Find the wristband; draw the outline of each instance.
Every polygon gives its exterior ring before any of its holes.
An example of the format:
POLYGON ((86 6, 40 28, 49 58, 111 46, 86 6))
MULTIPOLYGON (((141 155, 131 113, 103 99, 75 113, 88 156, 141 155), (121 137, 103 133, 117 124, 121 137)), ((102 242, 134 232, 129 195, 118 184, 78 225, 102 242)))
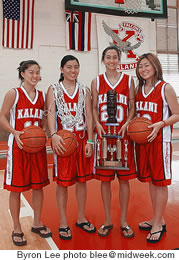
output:
POLYGON ((52 133, 49 137, 50 138, 56 134, 56 132, 52 133))
POLYGON ((94 144, 93 140, 92 139, 88 139, 87 142, 87 144, 94 144))
POLYGON ((163 127, 167 126, 166 122, 163 120, 161 121, 164 123, 163 127))

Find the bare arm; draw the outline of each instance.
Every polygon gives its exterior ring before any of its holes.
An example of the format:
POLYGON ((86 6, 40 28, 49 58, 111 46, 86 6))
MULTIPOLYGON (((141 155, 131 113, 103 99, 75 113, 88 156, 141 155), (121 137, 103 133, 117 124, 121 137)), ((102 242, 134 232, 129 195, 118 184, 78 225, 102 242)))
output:
POLYGON ((179 121, 179 105, 178 103, 176 94, 173 88, 170 84, 167 84, 165 88, 165 96, 170 109, 172 115, 166 120, 165 119, 166 125, 171 125, 179 121))
POLYGON ((16 131, 15 129, 13 129, 9 122, 10 111, 14 103, 16 96, 16 94, 15 89, 10 89, 12 90, 8 91, 4 99, 0 112, 0 123, 2 127, 10 133, 12 133, 15 137, 17 144, 20 149, 22 149, 22 143, 19 136, 24 132, 20 131, 16 131))
POLYGON ((47 93, 47 104, 48 114, 47 118, 48 126, 50 133, 51 136, 52 134, 51 140, 52 138, 52 146, 53 152, 59 154, 61 152, 62 154, 65 149, 63 147, 63 139, 59 136, 53 133, 56 133, 56 113, 55 100, 53 92, 52 87, 49 87, 47 93))
POLYGON ((105 133, 105 132, 103 128, 99 122, 98 109, 98 95, 97 88, 96 79, 93 79, 92 84, 91 82, 92 98, 92 108, 93 116, 96 128, 97 128, 98 133, 101 138, 103 133, 104 135, 105 133))
POLYGON ((131 82, 131 86, 129 92, 129 110, 128 117, 126 123, 128 124, 134 116, 136 112, 135 107, 135 88, 134 81, 132 78, 131 82))
POLYGON ((172 125, 177 122, 179 121, 179 105, 178 103, 176 94, 173 88, 170 84, 167 84, 165 87, 165 97, 168 104, 171 112, 171 116, 167 119, 166 118, 165 123, 162 121, 160 121, 154 124, 150 125, 149 129, 150 128, 154 128, 153 129, 152 133, 148 136, 148 141, 151 142, 155 139, 160 129, 161 128, 168 125, 172 125))
MULTIPOLYGON (((47 115, 45 114, 43 114, 42 123, 42 127, 44 131, 47 131, 47 115)), ((48 110, 47 109, 47 101, 45 97, 44 111, 48 110)), ((46 98, 46 95, 45 96, 46 98)))
POLYGON ((123 126, 121 128, 119 132, 119 135, 121 132, 123 138, 127 129, 127 127, 132 118, 134 117, 135 113, 135 88, 133 78, 131 81, 131 86, 129 90, 129 102, 128 107, 129 105, 129 111, 128 115, 127 120, 123 126))
POLYGON ((9 90, 5 96, 0 112, 0 123, 3 128, 9 132, 13 134, 14 134, 15 131, 11 126, 9 122, 10 111, 14 103, 16 95, 15 90, 16 89, 11 89, 10 92, 9 90))
MULTIPOLYGON (((87 90, 86 93, 85 107, 86 111, 87 125, 88 140, 93 140, 93 123, 92 106, 92 102, 90 92, 90 90, 87 90)), ((86 157, 90 157, 92 154, 92 144, 88 143, 87 143, 85 147, 85 153, 86 157)))
POLYGON ((55 101, 53 92, 52 87, 49 87, 47 93, 47 104, 48 114, 47 119, 49 131, 50 131, 50 135, 51 135, 56 132, 56 118, 55 101))
POLYGON ((88 139, 93 139, 93 122, 92 107, 92 102, 90 94, 88 90, 86 92, 86 98, 85 102, 86 100, 85 104, 86 103, 85 107, 86 111, 87 123, 87 127, 88 139))

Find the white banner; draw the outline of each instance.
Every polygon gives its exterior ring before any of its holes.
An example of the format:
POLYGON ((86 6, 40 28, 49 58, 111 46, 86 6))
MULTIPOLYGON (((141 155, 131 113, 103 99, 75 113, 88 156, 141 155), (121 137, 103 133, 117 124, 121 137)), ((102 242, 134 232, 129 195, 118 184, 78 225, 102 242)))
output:
POLYGON ((143 53, 151 52, 156 53, 156 26, 155 21, 151 21, 151 19, 146 18, 142 18, 126 17, 118 16, 104 15, 96 14, 97 33, 99 56, 99 72, 100 74, 104 72, 104 67, 101 62, 101 58, 103 50, 110 45, 115 44, 120 49, 121 53, 121 60, 119 65, 119 69, 125 73, 135 76, 135 70, 138 59, 143 53))

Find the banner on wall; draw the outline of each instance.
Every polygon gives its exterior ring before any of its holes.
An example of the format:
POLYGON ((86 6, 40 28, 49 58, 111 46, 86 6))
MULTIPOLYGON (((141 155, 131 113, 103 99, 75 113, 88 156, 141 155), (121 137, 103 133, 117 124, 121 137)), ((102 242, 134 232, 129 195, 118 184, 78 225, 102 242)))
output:
POLYGON ((66 19, 66 39, 67 49, 79 51, 90 51, 91 49, 91 13, 89 12, 73 11, 75 12, 68 10, 65 11, 66 19))
POLYGON ((149 52, 156 52, 156 36, 155 23, 148 19, 142 18, 124 17, 104 15, 96 15, 97 30, 97 34, 99 57, 99 73, 104 73, 104 67, 101 63, 101 58, 103 50, 107 47, 115 44, 121 52, 121 60, 119 66, 119 70, 131 75, 135 77, 135 71, 137 62, 141 54, 149 52))
POLYGON ((2 43, 3 47, 10 48, 18 48, 31 49, 33 48, 33 44, 34 22, 34 6, 35 0, 12 0, 14 1, 3 0, 3 30, 2 43))

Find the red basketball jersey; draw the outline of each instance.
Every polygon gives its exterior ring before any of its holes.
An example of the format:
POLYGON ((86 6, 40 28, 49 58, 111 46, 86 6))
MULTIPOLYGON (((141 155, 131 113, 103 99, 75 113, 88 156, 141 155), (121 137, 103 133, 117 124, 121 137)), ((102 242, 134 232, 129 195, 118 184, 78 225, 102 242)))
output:
POLYGON ((28 94, 24 88, 22 87, 21 87, 16 89, 16 97, 14 105, 12 109, 11 110, 10 122, 13 128, 19 131, 20 131, 24 128, 31 125, 41 126, 44 108, 45 96, 44 92, 36 90, 36 94, 34 100, 31 100, 28 94))
MULTIPOLYGON (((137 116, 140 117, 145 117, 152 121, 154 123, 164 120, 165 120, 171 115, 170 110, 167 102, 165 96, 165 90, 166 82, 160 81, 159 80, 153 88, 152 88, 148 94, 145 94, 144 87, 143 85, 141 92, 139 89, 136 95, 136 106, 137 116)), ((170 142, 171 140, 172 127, 170 126, 166 126, 168 127, 161 128, 158 135, 156 139, 157 141, 161 141, 170 142)))
POLYGON ((62 158, 55 154, 54 155, 54 179, 59 185, 64 186, 68 186, 72 185, 76 182, 85 182, 93 178, 93 155, 89 159, 85 155, 85 147, 87 140, 87 136, 85 114, 85 109, 86 87, 82 86, 77 82, 75 88, 74 93, 71 95, 67 92, 62 82, 61 81, 59 85, 55 83, 52 87, 56 102, 57 122, 57 130, 65 129, 70 131, 74 133, 78 142, 78 146, 74 153, 68 157, 62 158))
POLYGON ((117 121, 120 125, 116 127, 117 133, 125 122, 126 122, 128 114, 128 112, 129 90, 131 85, 131 77, 128 75, 122 73, 119 79, 114 86, 109 82, 105 73, 100 75, 97 77, 97 81, 98 101, 98 109, 99 121, 103 127, 106 132, 107 132, 107 126, 104 124, 106 123, 108 118, 107 107, 107 92, 112 89, 116 91, 117 93, 117 112, 116 117, 117 121))
MULTIPOLYGON (((49 183, 47 172, 47 168, 46 147, 41 151, 37 153, 31 154, 27 153, 22 150, 18 148, 16 141, 13 134, 10 134, 8 141, 8 151, 7 164, 4 187, 9 190, 16 191, 24 191, 33 188, 37 189, 43 187, 49 183)), ((44 92, 36 90, 36 94, 34 100, 31 100, 26 90, 22 87, 14 89, 16 92, 16 96, 14 104, 10 112, 10 123, 12 127, 18 131, 22 131, 26 127, 32 125, 40 126, 41 127, 44 108, 45 98, 44 92)))
MULTIPOLYGON (((78 135, 86 129, 85 114, 85 105, 84 107, 85 101, 86 91, 85 87, 80 86, 81 87, 82 87, 83 96, 84 100, 81 104, 83 107, 84 105, 83 113, 78 117, 75 119, 77 120, 73 126, 70 126, 63 122, 62 121, 58 113, 58 109, 57 112, 57 128, 58 130, 65 129, 75 133, 77 135, 78 135)), ((76 86, 74 92, 72 95, 69 94, 65 88, 62 82, 61 82, 59 87, 60 87, 63 92, 64 100, 65 103, 63 109, 66 110, 64 109, 68 110, 74 117, 78 112, 79 108, 79 83, 77 81, 76 86)), ((59 94, 58 89, 58 85, 55 84, 53 87, 53 90, 56 98, 59 94)), ((68 115, 66 113, 65 115, 66 119, 68 115)), ((69 121, 70 123, 70 118, 69 121)))
MULTIPOLYGON (((108 117, 107 108, 107 92, 112 89, 116 91, 117 95, 117 110, 116 119, 119 124, 116 128, 116 133, 118 133, 123 124, 127 122, 128 112, 129 92, 131 85, 131 76, 121 73, 120 77, 114 86, 109 82, 105 73, 98 76, 97 79, 98 104, 98 109, 99 121, 106 133, 109 132, 106 125, 108 117)), ((117 173, 118 178, 121 180, 127 180, 132 179, 136 177, 136 171, 134 159, 134 152, 133 143, 127 135, 121 140, 121 149, 122 165, 125 165, 124 159, 125 155, 125 142, 127 142, 127 164, 130 170, 123 170, 123 169, 115 171, 116 170, 98 169, 95 170, 95 178, 104 181, 110 181, 114 179, 115 173, 117 173)), ((101 153, 100 158, 102 158, 102 143, 100 140, 100 151, 101 153)), ((113 145, 114 140, 110 139, 112 140, 108 140, 108 144, 113 145)), ((95 153, 94 167, 96 167, 96 155, 95 153)), ((95 143, 96 146, 96 140, 95 143)), ((99 135, 98 138, 99 140, 99 135)))

